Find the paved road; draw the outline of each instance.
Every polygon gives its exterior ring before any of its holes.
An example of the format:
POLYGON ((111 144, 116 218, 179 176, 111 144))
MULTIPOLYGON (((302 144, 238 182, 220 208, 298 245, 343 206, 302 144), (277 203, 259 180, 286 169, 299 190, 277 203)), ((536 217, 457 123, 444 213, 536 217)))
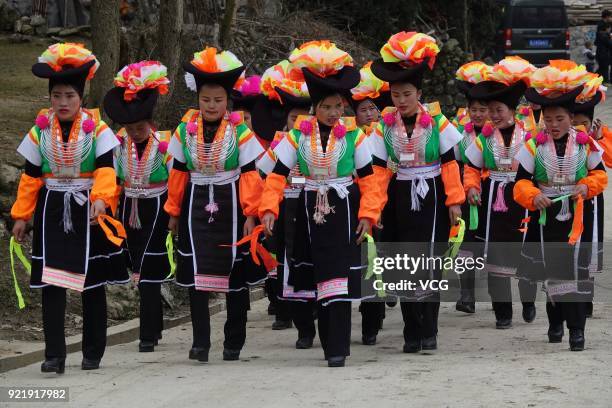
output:
MULTIPOLYGON (((397 308, 387 310, 387 317, 377 345, 368 347, 359 344, 360 335, 359 314, 354 312, 352 354, 345 369, 328 369, 317 341, 313 350, 295 350, 293 346, 296 335, 294 330, 270 331, 271 319, 265 314, 266 300, 253 303, 248 326, 248 339, 240 362, 221 362, 223 313, 213 317, 213 344, 209 364, 204 365, 186 360, 192 337, 189 324, 164 332, 164 339, 154 354, 137 354, 137 342, 108 348, 100 371, 84 372, 79 369, 80 353, 69 355, 66 374, 62 376, 42 376, 37 364, 0 375, 0 385, 70 386, 71 406, 150 407, 180 406, 239 407, 349 407, 425 406, 429 407, 464 406, 570 407, 575 406, 609 407, 612 399, 612 302, 596 304, 594 318, 587 322, 587 350, 580 353, 569 353, 566 336, 564 344, 549 344, 546 337, 547 323, 543 304, 538 304, 538 316, 533 324, 522 323, 519 305, 515 305, 514 329, 502 331, 494 330, 494 317, 488 304, 479 302, 477 314, 469 316, 457 313, 451 304, 442 305, 440 320, 439 351, 434 355, 408 355, 402 353, 401 314, 397 308)), ((599 116, 612 124, 612 105, 608 105, 599 116)), ((612 194, 607 191, 607 214, 612 214, 612 194)), ((612 226, 608 225, 606 236, 612 243, 612 226)))

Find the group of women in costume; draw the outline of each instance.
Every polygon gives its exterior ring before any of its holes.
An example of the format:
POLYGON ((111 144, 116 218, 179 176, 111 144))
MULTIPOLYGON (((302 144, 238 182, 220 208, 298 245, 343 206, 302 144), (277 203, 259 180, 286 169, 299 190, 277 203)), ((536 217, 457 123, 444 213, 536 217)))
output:
MULTIPOLYGON (((186 112, 173 133, 156 129, 152 115, 159 96, 167 93, 167 69, 158 61, 143 61, 121 68, 104 100, 104 112, 120 129, 114 133, 95 110, 82 108, 84 87, 100 65, 93 54, 78 43, 53 44, 31 69, 36 76, 48 79, 51 108, 41 111, 17 150, 27 161, 12 211, 15 239, 23 241, 28 220, 33 219, 32 288, 41 288, 45 351, 42 372, 64 373, 66 353, 64 322, 67 288, 81 293, 83 301, 83 370, 98 368, 106 346, 106 284, 122 284, 134 280, 141 298, 139 352, 152 352, 163 334, 161 284, 170 280, 188 289, 193 333, 189 359, 208 362, 211 331, 208 303, 211 292, 225 293, 227 308, 223 360, 237 360, 245 343, 250 287, 265 281, 276 319, 272 329, 297 328, 296 349, 311 348, 317 331, 329 367, 344 366, 350 347, 352 301, 361 301, 362 343, 374 345, 385 315, 385 301, 363 290, 362 279, 369 266, 359 247, 372 234, 378 242, 418 242, 418 255, 441 256, 453 226, 472 217, 463 248, 483 258, 498 329, 512 327, 511 277, 518 277, 525 322, 535 320, 538 282, 546 292, 550 342, 560 342, 567 322, 571 350, 583 350, 585 321, 593 293, 593 274, 600 271, 606 153, 611 139, 606 127, 593 119, 594 107, 605 98, 601 78, 570 61, 554 61, 539 70, 520 57, 508 57, 491 67, 475 60, 457 70, 457 81, 468 102, 452 122, 443 115, 437 102, 423 103, 423 78, 434 66, 439 49, 434 38, 414 31, 393 34, 380 50, 380 58, 357 69, 350 55, 329 41, 308 41, 259 76, 244 77, 245 66, 232 52, 206 47, 184 65, 186 85, 197 94, 197 107, 186 112), (548 243, 558 244, 555 253, 543 250, 548 243), (175 255, 169 229, 177 238, 175 255)), ((400 295, 406 353, 436 350, 440 291, 421 290, 400 295)), ((475 312, 475 273, 472 269, 460 275, 461 293, 456 310, 475 312)), ((417 277, 441 279, 443 271, 432 268, 417 271, 417 277)))

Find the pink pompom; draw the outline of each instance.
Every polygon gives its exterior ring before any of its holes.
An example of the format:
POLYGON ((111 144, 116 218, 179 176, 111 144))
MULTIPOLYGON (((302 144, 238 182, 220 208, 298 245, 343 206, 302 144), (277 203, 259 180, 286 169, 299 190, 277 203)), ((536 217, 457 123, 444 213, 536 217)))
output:
POLYGON ((82 125, 82 128, 85 133, 89 133, 93 131, 95 128, 95 123, 93 120, 89 119, 88 119, 84 121, 82 125))
POLYGON ((333 131, 336 138, 339 139, 343 138, 346 134, 347 131, 346 126, 343 125, 343 124, 339 124, 334 127, 333 131))
POLYGON ((241 117, 240 113, 236 112, 232 112, 229 117, 229 120, 232 125, 236 125, 240 123, 241 119, 241 117))
POLYGON ((302 134, 306 135, 310 135, 312 131, 312 125, 310 121, 305 120, 301 122, 299 127, 302 134))
POLYGON ((576 138, 576 142, 579 144, 583 145, 588 143, 589 142, 589 138, 588 134, 583 131, 581 131, 577 133, 576 138))
POLYGON ((520 111, 520 114, 524 116, 525 116, 529 115, 530 111, 528 107, 522 107, 520 111))
POLYGON ((424 128, 429 127, 432 123, 432 116, 427 113, 423 113, 420 117, 419 122, 420 126, 424 128))
POLYGON ((384 122, 386 126, 392 126, 395 124, 396 118, 395 114, 393 113, 388 113, 383 116, 383 122, 384 122))
POLYGON ((164 141, 160 141, 158 145, 158 151, 163 154, 164 154, 167 152, 168 148, 168 142, 164 141))
POLYGON ((471 121, 467 123, 466 123, 464 128, 468 133, 472 133, 474 130, 474 126, 472 122, 471 121))
POLYGON ((488 137, 492 135, 494 130, 493 126, 489 123, 487 123, 483 126, 482 130, 482 134, 486 137, 488 137))
POLYGON ((273 140, 270 145, 270 149, 274 150, 273 149, 280 143, 280 140, 273 140))
POLYGON ((196 123, 192 121, 188 123, 186 128, 188 133, 192 135, 196 134, 198 130, 198 127, 196 123))
POLYGON ((543 132, 539 132, 536 136, 536 143, 539 145, 541 145, 547 142, 548 138, 548 136, 543 132))
POLYGON ((531 132, 528 132, 525 136, 525 142, 529 141, 532 137, 532 136, 531 132))
POLYGON ((49 125, 49 121, 47 116, 45 115, 40 115, 38 116, 37 117, 35 123, 38 128, 42 130, 42 129, 46 129, 49 125))

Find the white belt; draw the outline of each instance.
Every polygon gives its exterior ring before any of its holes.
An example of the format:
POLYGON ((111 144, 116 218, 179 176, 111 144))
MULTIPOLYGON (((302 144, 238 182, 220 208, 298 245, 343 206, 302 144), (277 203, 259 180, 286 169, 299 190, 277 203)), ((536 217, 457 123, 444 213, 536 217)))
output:
POLYGON ((317 194, 313 219, 317 225, 325 223, 325 215, 335 212, 333 206, 329 206, 328 195, 329 188, 335 190, 339 198, 342 199, 346 198, 349 194, 348 187, 354 183, 352 177, 347 176, 320 180, 306 179, 305 188, 306 191, 316 191, 317 194))
POLYGON ((167 185, 163 184, 165 185, 154 187, 148 188, 144 188, 124 187, 124 193, 126 197, 131 198, 150 198, 159 197, 167 191, 167 185))
MULTIPOLYGON (((568 194, 572 194, 575 188, 575 185, 559 185, 553 186, 539 185, 541 192, 548 197, 552 198, 568 194)), ((560 221, 569 221, 572 217, 570 210, 569 201, 569 196, 561 200, 561 208, 555 218, 560 221)))
POLYGON ((212 175, 207 175, 197 172, 190 172, 190 180, 192 184, 199 185, 223 185, 231 183, 239 179, 240 173, 240 169, 235 169, 233 170, 218 172, 212 175))
POLYGON ((214 200, 214 185, 226 185, 234 182, 238 180, 240 176, 240 169, 234 169, 234 170, 218 172, 213 175, 207 175, 197 172, 190 172, 190 180, 192 184, 202 186, 209 185, 209 201, 205 208, 210 214, 208 222, 210 223, 214 222, 213 214, 218 211, 218 205, 214 200))
POLYGON ((420 203, 420 199, 425 198, 427 195, 429 190, 429 186, 426 179, 433 179, 441 174, 441 167, 439 161, 431 165, 419 167, 399 167, 397 174, 397 180, 408 181, 413 181, 411 189, 411 210, 416 211, 420 211, 421 207, 420 203))
POLYGON ((87 195, 82 192, 93 188, 93 179, 89 178, 69 178, 65 179, 51 178, 47 178, 45 181, 46 188, 51 191, 64 192, 63 205, 64 203, 63 214, 63 221, 64 231, 66 234, 74 231, 72 222, 70 201, 72 197, 79 206, 83 206, 87 201, 87 195))
POLYGON ((284 197, 287 198, 298 198, 302 190, 302 188, 285 188, 284 191, 284 197))
POLYGON ((506 172, 504 171, 498 171, 490 170, 489 175, 489 177, 492 181, 508 183, 515 181, 516 175, 518 173, 511 171, 506 172))

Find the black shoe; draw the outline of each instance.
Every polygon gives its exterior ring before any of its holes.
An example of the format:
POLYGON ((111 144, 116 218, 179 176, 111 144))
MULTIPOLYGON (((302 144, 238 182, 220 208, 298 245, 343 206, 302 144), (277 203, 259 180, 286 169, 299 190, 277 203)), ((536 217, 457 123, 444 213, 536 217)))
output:
POLYGON ((512 326, 512 319, 500 319, 496 321, 496 329, 510 329, 512 326))
POLYGON ((270 303, 268 306, 267 311, 268 315, 276 315, 277 312, 276 307, 273 303, 270 303))
POLYGON ((65 371, 65 358, 49 358, 44 361, 41 365, 41 372, 46 373, 52 373, 63 374, 65 371))
POLYGON ((189 359, 192 360, 196 360, 200 362, 208 362, 209 349, 208 348, 198 347, 192 347, 189 352, 189 359))
POLYGON ((149 341, 141 340, 139 344, 139 352, 152 352, 154 351, 155 341, 149 341))
POLYGON ((362 335, 362 344, 365 345, 374 345, 376 344, 377 336, 375 335, 362 335))
POLYGON ((456 302, 456 310, 462 312, 466 313, 471 314, 475 313, 475 302, 472 302, 460 300, 456 302))
POLYGON ((584 330, 580 329, 570 329, 570 334, 569 338, 570 350, 573 351, 583 351, 585 343, 584 330))
POLYGON ((525 305, 523 306, 522 315, 523 319, 526 323, 530 323, 534 321, 536 316, 536 309, 535 304, 528 304, 530 305, 525 305))
POLYGON ((397 299, 394 300, 385 302, 387 303, 385 304, 390 308, 392 308, 396 306, 397 304, 397 299))
POLYGON ((223 349, 223 360, 226 361, 234 361, 239 360, 240 352, 240 350, 223 349))
POLYGON ((423 338, 421 342, 422 348, 423 351, 432 350, 436 350, 437 348, 437 340, 436 336, 432 336, 432 337, 423 338))
POLYGON ((593 302, 587 302, 586 307, 586 317, 588 318, 592 318, 593 316, 593 302))
POLYGON ((422 344, 420 339, 415 339, 417 340, 410 340, 405 343, 403 347, 403 352, 406 353, 416 353, 422 350, 422 344))
POLYGON ((314 339, 311 337, 305 337, 301 338, 298 338, 295 345, 296 349, 308 349, 312 348, 314 339))
POLYGON ((564 334, 564 330, 563 323, 553 326, 549 326, 549 327, 548 333, 549 343, 560 343, 562 342, 562 338, 564 334))
POLYGON ((91 359, 85 358, 83 358, 81 365, 81 369, 84 370, 94 370, 99 369, 100 361, 100 360, 91 359))
POLYGON ((290 320, 278 320, 278 319, 273 322, 272 326, 272 330, 283 330, 292 328, 292 321, 290 320))
POLYGON ((328 367, 344 367, 345 365, 345 356, 332 356, 334 357, 330 357, 327 359, 328 363, 328 367))

